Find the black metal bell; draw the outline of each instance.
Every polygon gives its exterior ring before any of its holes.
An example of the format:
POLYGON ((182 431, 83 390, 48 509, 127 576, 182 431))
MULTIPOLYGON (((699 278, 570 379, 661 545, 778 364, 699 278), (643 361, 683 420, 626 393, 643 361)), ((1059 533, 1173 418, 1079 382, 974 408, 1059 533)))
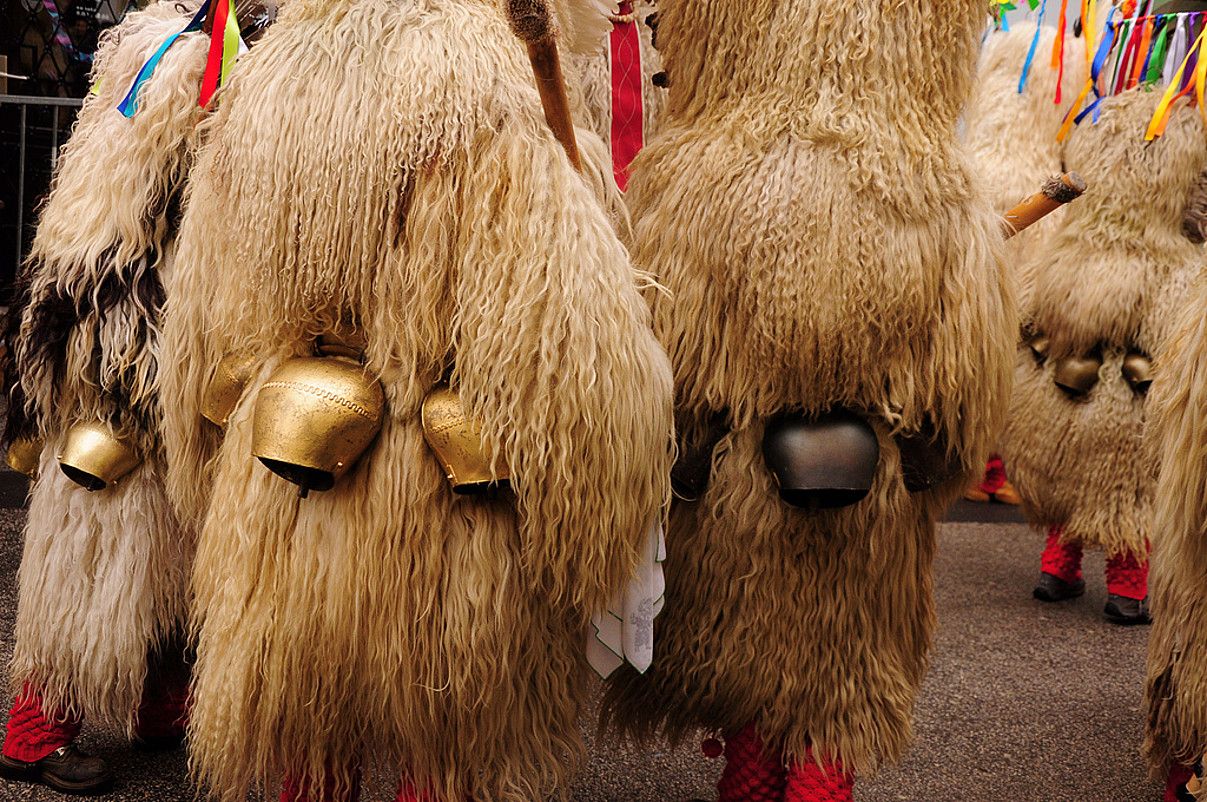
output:
POLYGON ((850 411, 838 409, 814 418, 807 418, 800 414, 783 414, 767 422, 763 444, 764 461, 775 479, 782 500, 795 507, 811 510, 842 508, 858 503, 870 492, 879 461, 880 449, 876 433, 866 420, 850 411))

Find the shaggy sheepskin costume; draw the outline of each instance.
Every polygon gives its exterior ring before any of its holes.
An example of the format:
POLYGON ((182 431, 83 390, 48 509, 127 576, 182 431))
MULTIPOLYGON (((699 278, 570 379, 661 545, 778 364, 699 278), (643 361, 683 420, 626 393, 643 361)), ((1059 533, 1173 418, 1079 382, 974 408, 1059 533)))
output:
MULTIPOLYGON (((732 4, 687 0, 661 7, 658 34, 671 91, 661 133, 636 162, 629 198, 635 221, 635 259, 671 290, 654 301, 655 331, 672 356, 683 437, 723 413, 729 430, 713 453, 710 485, 698 501, 675 504, 668 532, 667 607, 658 624, 659 658, 645 677, 629 672, 614 681, 606 717, 639 734, 685 735, 700 727, 724 731, 734 752, 758 756, 767 742, 777 789, 792 788, 815 757, 830 766, 830 776, 862 772, 901 756, 910 737, 910 712, 926 667, 933 623, 932 570, 937 516, 984 463, 986 447, 1002 416, 1017 328, 1013 297, 1001 272, 1001 224, 977 188, 975 172, 955 136, 956 123, 972 86, 985 7, 979 0, 833 4, 802 0, 732 4), (868 498, 838 511, 808 513, 781 502, 761 451, 766 419, 787 409, 814 416, 840 406, 859 411, 875 429, 881 455, 868 498), (922 432, 957 466, 945 482, 925 493, 906 490, 896 435, 922 432)), ((723 799, 753 799, 751 787, 723 780, 723 799)))
POLYGON ((1042 572, 1080 588, 1080 547, 1099 546, 1108 554, 1108 592, 1113 596, 1142 601, 1147 594, 1147 561, 1155 471, 1151 461, 1141 458, 1147 383, 1129 376, 1129 359, 1154 356, 1170 332, 1191 281, 1203 265, 1204 251, 1183 234, 1182 223, 1192 189, 1207 163, 1203 125, 1197 113, 1176 112, 1164 137, 1150 144, 1142 137, 1162 94, 1137 88, 1103 101, 1100 122, 1077 127, 1068 140, 1065 161, 1085 178, 1092 190, 1066 213, 1044 249, 1023 266, 1023 326, 1030 340, 1018 347, 1015 382, 1005 440, 1007 459, 1031 522, 1049 531, 1042 572), (1059 385, 1062 366, 1088 359, 1084 384, 1074 392, 1059 385))
MULTIPOLYGON (((1159 453, 1159 474, 1154 495, 1152 611, 1154 622, 1149 641, 1147 684, 1148 724, 1144 749, 1155 776, 1169 771, 1171 790, 1190 776, 1186 768, 1198 763, 1207 750, 1207 594, 1204 590, 1204 568, 1207 564, 1204 534, 1207 517, 1207 463, 1203 456, 1207 443, 1207 323, 1203 314, 1207 306, 1207 282, 1201 272, 1196 278, 1175 329, 1158 354, 1157 375, 1152 388, 1146 444, 1159 453)), ((1207 183, 1201 179, 1189 216, 1200 218, 1207 183)), ((1197 229, 1201 219, 1189 222, 1197 229)))
MULTIPOLYGON (((1086 50, 1081 39, 1070 38, 1065 44, 1067 69, 1061 74, 1046 65, 1056 39, 1056 29, 1048 26, 1038 26, 1026 23, 992 33, 983 44, 976 87, 965 113, 965 143, 976 159, 977 170, 997 211, 1002 214, 1033 193, 1045 180, 1063 172, 1063 145, 1057 141, 1066 106, 1054 102, 1060 82, 1060 96, 1066 100, 1075 98, 1085 75, 1081 68, 1086 50), (1027 58, 1033 47, 1037 56, 1020 94, 1019 84, 1027 58)), ((1022 262, 1045 247, 1045 241, 1064 212, 1058 211, 1011 239, 1006 250, 1008 275, 1017 280, 1022 262)), ((1017 491, 1007 479, 1004 461, 999 454, 992 454, 983 478, 967 492, 966 497, 978 501, 998 500, 1019 504, 1017 491)))
POLYGON ((197 653, 189 742, 196 776, 216 799, 241 800, 250 786, 320 788, 341 799, 354 795, 357 765, 380 760, 398 767, 408 783, 440 800, 536 800, 558 790, 581 748, 576 722, 584 698, 586 622, 625 584, 668 497, 672 446, 672 383, 669 362, 653 335, 642 286, 601 205, 547 127, 528 63, 501 4, 484 0, 297 0, 285 7, 269 38, 244 58, 206 132, 189 190, 166 314, 164 388, 179 402, 164 414, 171 495, 186 514, 204 516, 193 580, 197 653), (384 387, 387 414, 375 444, 333 489, 306 498, 250 456, 257 395, 274 369, 286 358, 312 353, 316 337, 349 325, 366 338, 365 370, 384 387), (425 397, 446 375, 481 426, 486 451, 510 467, 514 495, 456 497, 425 441, 419 413, 425 397), (199 419, 202 397, 220 359, 231 353, 251 356, 259 366, 223 435, 199 419))
MULTIPOLYGON (((182 29, 196 9, 165 1, 131 14, 102 40, 94 69, 95 92, 85 100, 72 136, 62 153, 49 198, 43 209, 20 294, 13 355, 8 439, 38 437, 46 442, 32 492, 21 567, 12 680, 30 706, 75 721, 84 715, 132 729, 148 673, 148 662, 183 632, 193 537, 177 519, 163 489, 164 457, 157 435, 161 413, 158 390, 159 315, 165 294, 160 280, 171 264, 175 223, 201 110, 196 99, 206 57, 207 37, 199 32, 183 35, 167 53, 139 95, 138 113, 129 119, 116 109, 145 61, 171 35, 182 29), (142 456, 142 464, 114 486, 91 494, 65 476, 57 462, 66 430, 78 422, 106 422, 142 456)), ((35 752, 63 745, 42 743, 35 752)))

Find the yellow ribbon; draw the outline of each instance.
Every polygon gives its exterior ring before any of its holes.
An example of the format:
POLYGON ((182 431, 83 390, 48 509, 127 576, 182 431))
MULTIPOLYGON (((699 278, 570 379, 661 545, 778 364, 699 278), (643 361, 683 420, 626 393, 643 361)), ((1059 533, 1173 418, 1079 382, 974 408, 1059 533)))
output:
POLYGON ((1207 34, 1207 29, 1203 30, 1188 51, 1187 54, 1165 92, 1146 131, 1145 140, 1152 141, 1164 134, 1172 109, 1173 103, 1184 94, 1186 90, 1178 91, 1193 54, 1199 52, 1199 61, 1194 78, 1194 82, 1201 113, 1203 113, 1204 83, 1207 78, 1207 62, 1203 62, 1207 53, 1204 49, 1204 34, 1207 34))

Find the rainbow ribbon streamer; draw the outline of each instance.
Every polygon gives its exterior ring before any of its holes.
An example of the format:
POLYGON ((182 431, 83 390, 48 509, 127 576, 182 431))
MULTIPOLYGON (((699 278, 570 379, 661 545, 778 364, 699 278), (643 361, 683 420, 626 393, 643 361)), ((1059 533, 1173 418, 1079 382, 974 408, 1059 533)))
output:
POLYGON ((138 96, 144 84, 149 80, 165 54, 178 39, 184 34, 201 30, 211 0, 206 0, 186 26, 163 42, 159 47, 140 69, 126 95, 116 108, 127 118, 132 118, 138 110, 138 96))
POLYGON ((215 9, 215 15, 208 59, 202 82, 199 104, 203 108, 207 106, 218 88, 226 84, 240 51, 240 30, 236 14, 235 0, 216 0, 218 4, 215 9))

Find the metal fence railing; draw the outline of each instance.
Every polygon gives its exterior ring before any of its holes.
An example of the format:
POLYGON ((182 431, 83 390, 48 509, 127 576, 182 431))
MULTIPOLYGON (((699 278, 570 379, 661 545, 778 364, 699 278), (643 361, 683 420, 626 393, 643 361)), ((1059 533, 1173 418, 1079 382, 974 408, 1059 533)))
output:
POLYGON ((5 300, 17 270, 28 250, 38 207, 46 195, 61 146, 68 136, 82 101, 76 98, 70 98, 0 95, 0 289, 5 300))

